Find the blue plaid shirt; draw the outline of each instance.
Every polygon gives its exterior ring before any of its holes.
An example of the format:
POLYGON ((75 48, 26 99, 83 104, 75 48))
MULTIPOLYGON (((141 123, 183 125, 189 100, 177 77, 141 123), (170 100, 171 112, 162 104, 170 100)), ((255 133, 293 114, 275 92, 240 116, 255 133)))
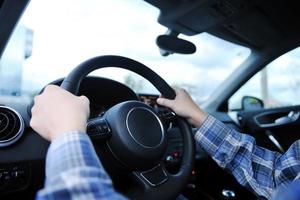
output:
MULTIPOLYGON (((233 174, 239 183, 250 189, 258 195, 271 199, 273 191, 277 186, 287 185, 292 181, 300 177, 300 141, 295 142, 284 155, 256 146, 254 138, 248 135, 242 134, 226 126, 214 118, 209 116, 197 132, 195 136, 197 142, 221 167, 226 169, 233 174)), ((114 189, 110 178, 103 168, 95 152, 92 144, 88 136, 83 133, 71 132, 63 135, 52 142, 48 151, 46 161, 46 178, 45 187, 37 193, 37 199, 41 200, 72 199, 126 199, 122 195, 118 194, 114 189)), ((273 200, 287 200, 284 198, 276 198, 273 200)))
MULTIPOLYGON (((255 143, 255 139, 249 135, 242 134, 228 127, 211 116, 209 116, 197 132, 195 136, 195 139, 200 146, 216 161, 218 165, 232 173, 240 184, 248 188, 260 196, 270 199, 281 199, 277 196, 272 198, 272 194, 275 194, 274 189, 278 187, 286 187, 294 180, 300 178, 300 140, 297 141, 283 154, 265 149, 256 145, 255 143)), ((300 200, 300 193, 297 193, 298 196, 300 200)))
POLYGON ((46 160, 46 180, 44 188, 37 193, 36 199, 43 200, 66 200, 70 199, 77 200, 104 199, 117 200, 126 199, 122 195, 118 194, 114 189, 110 178, 103 168, 98 158, 91 142, 87 134, 76 132, 70 132, 63 135, 53 141, 52 142, 48 150, 46 160))

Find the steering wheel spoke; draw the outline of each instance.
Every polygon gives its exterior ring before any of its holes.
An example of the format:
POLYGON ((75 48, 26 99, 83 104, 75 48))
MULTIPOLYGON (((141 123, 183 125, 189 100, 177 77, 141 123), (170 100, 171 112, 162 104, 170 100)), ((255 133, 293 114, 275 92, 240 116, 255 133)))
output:
POLYGON ((105 118, 101 117, 97 117, 97 118, 92 119, 87 122, 87 133, 92 140, 107 139, 111 137, 112 133, 111 129, 108 123, 105 118))
POLYGON ((163 164, 159 164, 154 167, 148 170, 144 171, 135 171, 133 172, 135 179, 136 177, 139 182, 142 182, 145 187, 145 188, 152 187, 158 187, 162 184, 163 184, 169 180, 169 175, 164 165, 163 164))
MULTIPOLYGON (((140 186, 139 188, 135 188, 135 192, 127 196, 131 199, 146 200, 158 199, 156 198, 163 199, 172 199, 176 198, 179 194, 182 187, 182 181, 189 176, 182 177, 182 173, 186 173, 187 172, 182 172, 175 174, 170 174, 166 169, 164 162, 161 161, 158 165, 148 170, 142 171, 132 171, 132 177, 140 186), (167 198, 163 195, 168 194, 167 198)), ((184 169, 187 166, 183 166, 184 169)))
POLYGON ((177 117, 178 116, 174 113, 176 112, 174 112, 169 109, 164 109, 159 111, 158 110, 157 114, 160 119, 165 123, 168 123, 176 121, 177 117))

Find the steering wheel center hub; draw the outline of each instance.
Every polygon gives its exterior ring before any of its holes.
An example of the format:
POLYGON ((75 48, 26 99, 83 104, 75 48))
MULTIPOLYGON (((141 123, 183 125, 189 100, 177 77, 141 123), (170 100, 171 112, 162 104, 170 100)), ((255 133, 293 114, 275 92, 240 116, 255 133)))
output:
POLYGON ((118 104, 109 110, 107 111, 106 118, 112 129, 112 136, 107 143, 114 156, 125 165, 135 169, 146 169, 157 164, 165 152, 167 144, 167 140, 165 136, 164 128, 162 123, 151 107, 137 101, 129 101, 118 104))
POLYGON ((129 111, 126 118, 126 122, 127 130, 134 141, 141 146, 145 148, 155 148, 162 144, 164 137, 164 129, 162 124, 160 120, 150 109, 143 107, 136 107, 129 111))

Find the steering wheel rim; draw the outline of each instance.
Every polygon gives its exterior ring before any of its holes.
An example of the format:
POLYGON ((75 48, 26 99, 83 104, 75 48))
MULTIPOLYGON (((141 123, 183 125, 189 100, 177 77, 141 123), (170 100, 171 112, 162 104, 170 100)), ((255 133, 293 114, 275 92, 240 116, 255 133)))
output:
POLYGON ((74 94, 77 94, 81 80, 90 73, 95 70, 107 67, 116 67, 126 69, 130 71, 134 72, 140 75, 152 83, 161 93, 165 97, 171 99, 175 99, 176 95, 175 91, 158 75, 149 68, 143 64, 134 60, 120 56, 108 55, 106 56, 100 56, 89 59, 79 65, 69 73, 69 74, 64 80, 60 87, 74 94))
MULTIPOLYGON (((152 186, 144 176, 146 172, 137 170, 133 171, 133 174, 136 178, 143 186, 143 193, 138 194, 133 198, 140 199, 153 199, 157 198, 162 199, 171 199, 176 197, 188 182, 192 170, 194 159, 194 141, 191 129, 186 120, 180 117, 176 117, 176 121, 181 131, 180 130, 183 140, 183 152, 181 165, 177 174, 169 174, 165 169, 163 165, 157 165, 153 168, 161 167, 162 172, 167 174, 167 180, 158 185, 152 186)), ((140 75, 152 83, 164 97, 174 99, 176 95, 174 90, 157 74, 143 64, 131 59, 125 57, 109 55, 110 56, 98 56, 85 61, 72 70, 62 83, 60 87, 76 95, 77 95, 80 84, 83 78, 93 71, 101 68, 110 67, 116 67, 126 69, 140 75)), ((152 109, 144 105, 137 105, 140 103, 129 102, 130 106, 143 107, 146 109, 152 109)))

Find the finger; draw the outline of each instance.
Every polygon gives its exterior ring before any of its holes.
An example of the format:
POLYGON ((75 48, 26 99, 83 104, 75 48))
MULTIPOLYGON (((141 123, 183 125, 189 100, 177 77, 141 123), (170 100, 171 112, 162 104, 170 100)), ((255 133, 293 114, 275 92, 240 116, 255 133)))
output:
POLYGON ((83 95, 78 98, 83 102, 88 105, 90 104, 90 103, 89 99, 85 96, 83 95))
POLYGON ((39 96, 41 95, 38 95, 34 97, 31 109, 31 113, 34 113, 36 109, 37 108, 41 97, 39 96))
POLYGON ((36 120, 32 118, 31 117, 29 124, 31 128, 35 130, 36 124, 36 120))
POLYGON ((158 98, 157 101, 158 104, 163 106, 168 107, 172 109, 172 104, 173 106, 172 102, 173 101, 165 98, 158 98))
POLYGON ((46 86, 46 88, 52 90, 53 89, 57 90, 58 88, 59 90, 63 89, 56 85, 50 84, 46 86))
POLYGON ((80 96, 79 98, 81 102, 85 105, 86 115, 87 119, 90 115, 90 108, 89 107, 90 103, 89 99, 85 96, 80 96))
POLYGON ((31 108, 31 114, 33 115, 34 114, 36 110, 36 106, 32 105, 34 106, 31 108))
POLYGON ((173 88, 176 94, 176 96, 181 93, 182 93, 182 92, 184 89, 177 86, 174 86, 173 88))
POLYGON ((57 90, 58 88, 58 86, 52 85, 47 85, 44 89, 43 93, 48 93, 50 91, 57 90))
POLYGON ((39 101, 40 97, 40 95, 36 95, 33 100, 35 104, 37 101, 39 101))

